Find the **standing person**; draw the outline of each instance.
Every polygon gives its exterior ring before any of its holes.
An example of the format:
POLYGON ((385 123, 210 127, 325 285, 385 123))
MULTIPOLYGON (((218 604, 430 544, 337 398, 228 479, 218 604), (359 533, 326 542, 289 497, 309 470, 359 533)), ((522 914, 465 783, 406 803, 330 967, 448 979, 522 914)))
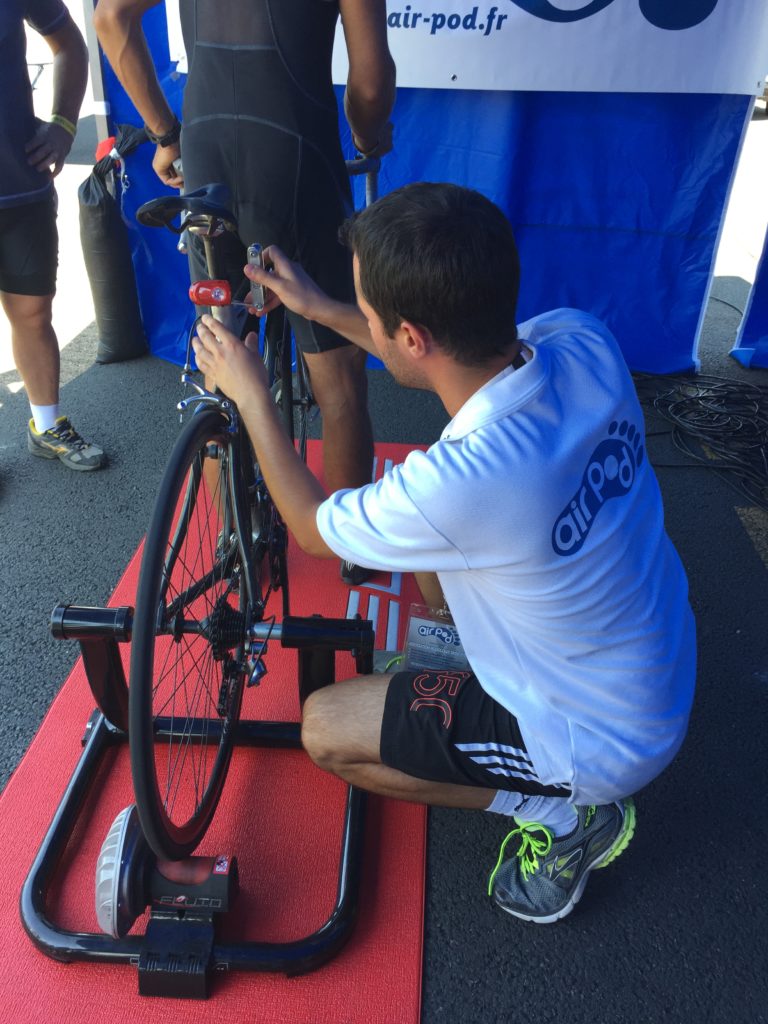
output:
POLYGON ((87 81, 87 52, 83 38, 61 0, 4 0, 0 8, 0 236, 0 302, 11 326, 13 357, 29 398, 32 416, 27 427, 28 449, 33 456, 59 460, 74 471, 98 470, 105 462, 103 450, 81 438, 59 406, 60 355, 57 338, 52 323, 52 304, 56 283, 58 247, 54 177, 59 173, 70 150, 87 81), (45 38, 53 54, 53 111, 48 123, 36 120, 26 60, 25 20, 45 38))
MULTIPOLYGON (((337 20, 340 13, 350 62, 344 105, 356 148, 365 155, 383 154, 391 145, 389 118, 394 101, 395 69, 387 44, 386 0, 180 0, 180 12, 189 70, 183 101, 183 130, 164 98, 143 35, 140 17, 160 0, 99 0, 94 16, 95 27, 106 56, 145 122, 151 140, 158 144, 152 166, 165 185, 193 190, 211 182, 224 182, 231 191, 241 240, 223 254, 225 273, 236 285, 241 281, 247 243, 276 244, 306 267, 327 293, 346 303, 354 300, 350 255, 337 240, 338 227, 351 210, 351 193, 339 137, 337 107, 331 79, 331 57, 337 20), (183 180, 172 165, 181 153, 183 180)), ((365 372, 365 353, 328 327, 291 315, 295 336, 304 354, 323 422, 324 477, 330 490, 364 484, 371 480, 373 448, 365 372)), ((200 254, 191 264, 195 280, 207 276, 200 254)), ((348 582, 363 582, 357 567, 341 566, 348 582)))
POLYGON ((332 326, 379 357, 400 384, 437 393, 452 419, 428 452, 415 451, 377 483, 327 496, 283 435, 259 359, 222 326, 205 316, 194 345, 198 363, 238 405, 272 497, 302 549, 320 557, 342 556, 386 571, 436 571, 472 671, 407 671, 340 682, 311 694, 303 708, 302 740, 314 762, 352 784, 391 797, 430 804, 489 811, 514 818, 515 855, 505 842, 487 888, 503 911, 537 923, 555 922, 573 910, 592 871, 621 854, 635 829, 632 794, 655 778, 671 761, 685 737, 695 682, 695 630, 683 567, 665 531, 660 490, 644 449, 643 418, 630 375, 614 338, 597 318, 574 309, 558 309, 514 326, 519 269, 513 234, 501 211, 478 193, 455 186, 423 183, 392 192, 358 215, 344 230, 353 253, 359 310, 331 300, 277 250, 266 252, 275 273, 250 269, 249 276, 309 318, 332 326))

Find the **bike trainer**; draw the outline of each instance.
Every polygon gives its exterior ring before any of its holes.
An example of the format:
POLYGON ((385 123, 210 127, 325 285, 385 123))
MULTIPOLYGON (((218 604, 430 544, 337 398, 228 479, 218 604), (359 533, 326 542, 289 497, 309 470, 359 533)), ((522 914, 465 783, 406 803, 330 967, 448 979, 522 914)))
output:
MULTIPOLYGON (((225 913, 238 892, 237 859, 225 853, 214 858, 193 857, 177 862, 158 862, 146 844, 133 805, 118 815, 103 846, 97 873, 97 885, 107 891, 105 919, 112 934, 68 931, 57 928, 46 916, 47 893, 105 753, 128 739, 128 689, 117 643, 131 640, 133 609, 59 606, 52 613, 51 628, 54 637, 80 642, 85 671, 97 706, 86 725, 81 756, 23 886, 20 902, 21 919, 29 937, 44 954, 60 962, 93 961, 130 964, 138 968, 139 994, 206 999, 213 972, 240 971, 281 972, 291 976, 313 971, 333 957, 349 938, 357 917, 364 834, 365 793, 347 786, 335 906, 321 928, 298 940, 282 943, 244 941, 223 943, 216 940, 216 915, 225 913), (145 935, 125 934, 148 905, 152 909, 145 935)), ((335 651, 352 651, 358 672, 365 675, 373 670, 374 631, 370 621, 314 617, 287 617, 280 626, 269 626, 269 637, 299 651, 298 686, 302 703, 311 692, 335 681, 335 651)), ((300 748, 300 725, 293 722, 264 722, 247 720, 238 722, 235 745, 300 748)), ((156 719, 156 732, 159 738, 171 723, 156 719)))

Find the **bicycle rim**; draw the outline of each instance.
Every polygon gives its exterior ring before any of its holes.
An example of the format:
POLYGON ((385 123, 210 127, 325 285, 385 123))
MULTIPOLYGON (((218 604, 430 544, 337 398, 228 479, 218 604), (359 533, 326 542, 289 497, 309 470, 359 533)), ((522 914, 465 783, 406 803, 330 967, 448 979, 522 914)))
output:
POLYGON ((251 610, 237 533, 231 480, 238 479, 232 468, 234 446, 225 418, 218 410, 204 410, 186 424, 172 452, 159 491, 143 555, 134 621, 129 694, 129 739, 133 780, 140 820, 148 842, 158 856, 175 859, 187 856, 198 844, 213 817, 229 764, 244 686, 244 648, 251 610))

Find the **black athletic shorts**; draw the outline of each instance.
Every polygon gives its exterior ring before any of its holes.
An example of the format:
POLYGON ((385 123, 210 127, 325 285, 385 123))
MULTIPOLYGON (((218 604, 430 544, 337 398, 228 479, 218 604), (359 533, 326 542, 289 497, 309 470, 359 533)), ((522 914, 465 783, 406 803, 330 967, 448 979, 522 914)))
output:
POLYGON ((526 749, 516 717, 488 695, 471 672, 444 670, 401 671, 392 677, 386 697, 379 753, 383 763, 413 777, 439 782, 512 791, 524 794, 565 797, 571 795, 568 786, 542 785, 526 749))
POLYGON ((8 208, 0 208, 0 291, 19 295, 46 296, 55 294, 58 250, 58 236, 56 224, 56 193, 45 200, 8 208))

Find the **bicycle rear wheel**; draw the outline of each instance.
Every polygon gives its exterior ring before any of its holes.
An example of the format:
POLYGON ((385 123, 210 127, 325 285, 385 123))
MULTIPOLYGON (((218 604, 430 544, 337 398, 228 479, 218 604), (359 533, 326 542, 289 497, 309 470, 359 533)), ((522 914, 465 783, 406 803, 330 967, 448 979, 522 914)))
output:
POLYGON ((253 601, 261 604, 252 575, 244 566, 244 554, 239 538, 250 525, 250 515, 240 475, 239 452, 240 435, 229 433, 227 418, 217 409, 205 409, 188 420, 173 449, 159 490, 143 555, 134 620, 129 693, 129 739, 132 775, 140 821, 148 842, 158 856, 175 859, 189 855, 205 833, 217 805, 231 757, 235 728, 240 712, 245 675, 245 651, 253 601))

